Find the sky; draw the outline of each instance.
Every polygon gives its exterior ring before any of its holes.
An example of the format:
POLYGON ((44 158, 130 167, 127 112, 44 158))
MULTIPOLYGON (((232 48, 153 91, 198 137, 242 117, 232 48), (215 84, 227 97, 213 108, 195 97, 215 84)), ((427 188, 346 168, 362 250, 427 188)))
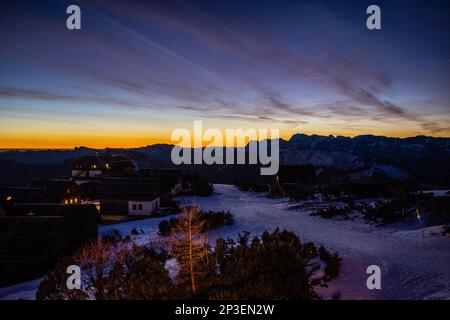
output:
POLYGON ((423 1, 282 1, 278 0, 124 1, 105 0, 87 1, 17 1, 0 6, 0 148, 138 147, 158 143, 169 143, 172 130, 179 128, 192 129, 194 120, 202 120, 205 128, 278 129, 285 140, 296 133, 354 136, 368 134, 401 137, 421 135, 450 137, 450 5, 448 1, 427 0, 423 1), (81 7, 81 30, 68 30, 66 9, 71 3, 81 7), (381 30, 368 30, 366 8, 375 3, 381 8, 381 30))

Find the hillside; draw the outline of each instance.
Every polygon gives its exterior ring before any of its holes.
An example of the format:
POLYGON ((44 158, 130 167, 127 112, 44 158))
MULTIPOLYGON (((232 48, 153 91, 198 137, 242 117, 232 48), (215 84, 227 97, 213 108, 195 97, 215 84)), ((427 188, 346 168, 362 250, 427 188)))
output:
MULTIPOLYGON (((411 179, 438 186, 450 186, 450 138, 439 138, 420 136, 409 138, 394 138, 366 135, 354 137, 308 135, 296 134, 288 141, 280 140, 280 165, 313 165, 316 169, 320 181, 326 182, 330 181, 378 179, 411 179)), ((122 155, 131 158, 138 168, 153 167, 172 167, 170 155, 173 146, 165 144, 155 145, 131 149, 106 149, 98 150, 81 147, 70 150, 18 151, 8 151, 0 153, 0 184, 23 184, 41 173, 44 177, 59 176, 62 172, 67 173, 70 160, 85 155, 105 154, 122 155)), ((237 180, 263 183, 267 182, 268 178, 259 176, 259 165, 182 165, 181 168, 207 176, 215 183, 232 183, 237 180)))

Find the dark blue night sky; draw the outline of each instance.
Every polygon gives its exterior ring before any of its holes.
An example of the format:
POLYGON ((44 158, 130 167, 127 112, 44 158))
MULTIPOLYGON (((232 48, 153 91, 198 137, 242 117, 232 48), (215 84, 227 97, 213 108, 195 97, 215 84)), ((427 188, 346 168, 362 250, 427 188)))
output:
POLYGON ((12 1, 12 5, 2 4, 0 38, 0 148, 24 147, 123 146, 137 146, 168 141, 172 130, 179 127, 192 127, 192 120, 203 120, 208 127, 242 127, 280 128, 285 139, 296 132, 353 136, 363 134, 395 136, 413 136, 417 135, 450 136, 450 86, 449 3, 445 1, 204 1, 12 1), (66 6, 77 3, 81 9, 82 30, 69 32, 66 27, 66 6), (381 9, 382 30, 366 29, 366 7, 376 3, 381 9))

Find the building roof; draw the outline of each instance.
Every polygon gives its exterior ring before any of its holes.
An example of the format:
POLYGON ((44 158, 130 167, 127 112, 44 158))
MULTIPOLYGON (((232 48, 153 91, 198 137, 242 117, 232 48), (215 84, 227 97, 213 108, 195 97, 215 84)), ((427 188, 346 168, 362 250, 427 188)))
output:
POLYGON ((111 169, 123 167, 129 167, 133 168, 134 166, 133 162, 129 158, 121 156, 100 155, 98 156, 84 156, 79 158, 75 160, 74 165, 74 169, 83 170, 89 170, 93 169, 94 164, 98 170, 105 169, 111 169))
POLYGON ((104 184, 146 184, 151 183, 158 184, 159 180, 158 178, 151 178, 131 177, 103 177, 98 179, 98 180, 101 185, 104 184))
POLYGON ((182 174, 182 170, 175 168, 147 168, 139 170, 139 174, 143 177, 157 177, 162 175, 165 176, 167 175, 179 177, 181 178, 182 174))
POLYGON ((42 188, 22 187, 0 187, 0 201, 10 201, 14 203, 35 202, 39 202, 43 200, 44 196, 42 188))
POLYGON ((150 201, 156 199, 160 192, 160 187, 158 179, 129 178, 109 178, 107 179, 102 179, 100 183, 99 192, 99 199, 104 200, 123 200, 150 201))
POLYGON ((98 216, 98 211, 95 205, 91 204, 67 205, 58 204, 52 203, 25 203, 21 204, 15 204, 12 209, 12 214, 10 215, 17 216, 61 216, 65 217, 88 216, 98 216))
POLYGON ((74 181, 65 179, 59 179, 41 180, 39 179, 32 182, 30 186, 34 188, 38 188, 42 189, 46 196, 51 197, 57 197, 61 198, 71 194, 75 192, 78 188, 77 184, 74 181))
POLYGON ((181 170, 173 168, 149 168, 147 169, 143 169, 138 172, 141 177, 151 177, 159 179, 159 182, 161 187, 161 191, 164 193, 170 192, 173 187, 181 182, 182 178, 182 174, 181 170))

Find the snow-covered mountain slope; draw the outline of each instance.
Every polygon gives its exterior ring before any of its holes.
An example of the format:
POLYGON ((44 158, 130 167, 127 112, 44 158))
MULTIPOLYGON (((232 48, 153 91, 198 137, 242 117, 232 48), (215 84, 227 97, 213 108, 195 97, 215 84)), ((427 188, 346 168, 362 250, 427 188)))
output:
POLYGON ((348 153, 330 151, 312 150, 307 149, 305 150, 300 150, 293 148, 285 148, 280 154, 280 163, 286 165, 312 165, 316 167, 332 167, 343 170, 348 170, 352 171, 365 168, 364 161, 358 156, 348 153))
POLYGON ((448 185, 450 181, 450 138, 439 138, 420 136, 409 138, 392 138, 381 136, 362 135, 353 138, 338 136, 327 136, 296 134, 288 141, 281 141, 280 146, 281 159, 291 164, 310 164, 321 167, 333 167, 339 169, 354 171, 375 170, 392 179, 399 179, 407 177, 413 177, 423 181, 439 185, 448 185))

